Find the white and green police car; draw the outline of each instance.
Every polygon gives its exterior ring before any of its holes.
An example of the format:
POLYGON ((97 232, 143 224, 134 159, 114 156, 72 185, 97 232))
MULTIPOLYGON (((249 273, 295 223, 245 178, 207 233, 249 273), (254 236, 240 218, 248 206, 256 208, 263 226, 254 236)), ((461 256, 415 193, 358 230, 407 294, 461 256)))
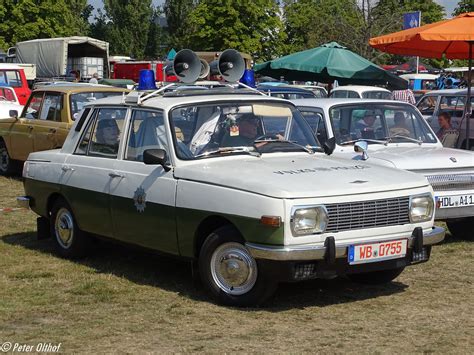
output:
POLYGON ((219 89, 215 92, 189 90, 136 99, 133 92, 128 98, 112 97, 98 101, 85 109, 68 136, 62 149, 32 153, 24 165, 25 202, 40 216, 39 224, 48 223, 58 253, 65 257, 79 257, 87 252, 90 235, 101 236, 179 256, 194 262, 205 286, 219 303, 238 306, 260 304, 273 293, 278 282, 332 277, 345 274, 357 281, 372 283, 390 282, 406 267, 429 259, 432 245, 444 239, 444 229, 434 226, 434 206, 433 191, 425 177, 405 171, 371 165, 363 161, 350 161, 325 155, 299 111, 288 101, 243 91, 219 89))

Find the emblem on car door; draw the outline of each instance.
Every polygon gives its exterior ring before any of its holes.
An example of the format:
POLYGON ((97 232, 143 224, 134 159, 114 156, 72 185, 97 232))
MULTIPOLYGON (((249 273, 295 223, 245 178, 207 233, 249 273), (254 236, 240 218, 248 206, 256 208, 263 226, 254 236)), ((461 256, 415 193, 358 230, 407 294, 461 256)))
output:
POLYGON ((144 210, 146 206, 146 194, 144 189, 141 186, 137 188, 134 194, 133 201, 134 199, 134 204, 138 212, 144 212, 144 210))

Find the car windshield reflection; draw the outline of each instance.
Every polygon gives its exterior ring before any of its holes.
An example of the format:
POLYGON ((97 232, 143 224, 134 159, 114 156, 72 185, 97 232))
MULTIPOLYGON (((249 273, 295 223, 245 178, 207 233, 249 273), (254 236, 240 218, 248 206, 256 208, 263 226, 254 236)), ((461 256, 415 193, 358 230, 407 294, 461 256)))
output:
POLYGON ((170 114, 176 150, 178 158, 188 160, 234 154, 247 154, 258 156, 262 153, 283 152, 315 151, 320 147, 310 128, 298 111, 291 106, 283 104, 255 103, 237 103, 191 105, 174 109, 170 114))
POLYGON ((401 142, 426 143, 436 143, 437 141, 435 136, 423 118, 417 113, 415 109, 407 105, 377 104, 354 105, 334 106, 329 112, 331 123, 337 144, 342 145, 352 144, 359 140, 366 140, 370 143, 397 143, 401 142))

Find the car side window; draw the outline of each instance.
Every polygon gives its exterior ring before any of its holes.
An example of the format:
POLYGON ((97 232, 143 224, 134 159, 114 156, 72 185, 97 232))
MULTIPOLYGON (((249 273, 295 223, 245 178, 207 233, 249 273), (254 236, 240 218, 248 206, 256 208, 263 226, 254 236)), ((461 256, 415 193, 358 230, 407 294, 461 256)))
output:
POLYGON ((30 119, 35 119, 39 118, 39 111, 40 111, 44 96, 42 92, 33 93, 28 105, 28 106, 25 107, 24 116, 25 118, 30 119))
POLYGON ((434 114, 434 112, 436 105, 436 99, 438 99, 434 96, 427 96, 423 98, 422 98, 418 104, 417 103, 417 107, 423 115, 430 116, 434 114))
POLYGON ((439 113, 446 112, 453 118, 454 117, 462 117, 463 115, 465 101, 465 97, 461 96, 442 96, 440 102, 439 113))
POLYGON ((126 160, 139 161, 143 161, 143 154, 146 149, 165 149, 169 154, 168 143, 163 112, 159 111, 145 110, 133 110, 130 127, 130 132, 128 138, 126 157, 126 160))
POLYGON ((95 156, 107 158, 117 158, 120 141, 127 109, 123 108, 119 109, 115 108, 100 108, 93 114, 93 122, 89 125, 76 150, 76 154, 86 154, 90 156, 95 156))
POLYGON ((45 95, 39 118, 43 120, 54 121, 61 121, 61 94, 53 94, 49 93, 45 95))
POLYGON ((18 71, 14 70, 8 70, 10 71, 6 71, 7 82, 10 86, 15 87, 20 87, 22 86, 21 79, 19 75, 18 71))

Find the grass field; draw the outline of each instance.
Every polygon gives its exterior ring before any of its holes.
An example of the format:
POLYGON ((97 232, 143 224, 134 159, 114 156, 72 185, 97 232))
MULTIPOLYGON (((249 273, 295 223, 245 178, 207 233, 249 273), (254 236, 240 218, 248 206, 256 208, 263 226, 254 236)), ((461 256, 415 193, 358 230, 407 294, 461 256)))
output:
MULTIPOLYGON (((383 286, 361 286, 342 278, 280 285, 275 297, 264 309, 234 309, 215 305, 199 287, 193 284, 189 267, 187 263, 101 242, 92 256, 79 262, 60 259, 53 254, 51 240, 36 240, 36 216, 32 211, 21 210, 0 215, 0 346, 5 342, 35 345, 39 343, 61 344, 60 350, 66 352, 234 352, 389 353, 472 353, 474 346, 474 262, 473 243, 452 240, 448 234, 445 243, 434 248, 430 262, 409 268, 393 283, 383 286)), ((0 208, 15 207, 15 196, 22 194, 22 181, 0 177, 0 208)))

